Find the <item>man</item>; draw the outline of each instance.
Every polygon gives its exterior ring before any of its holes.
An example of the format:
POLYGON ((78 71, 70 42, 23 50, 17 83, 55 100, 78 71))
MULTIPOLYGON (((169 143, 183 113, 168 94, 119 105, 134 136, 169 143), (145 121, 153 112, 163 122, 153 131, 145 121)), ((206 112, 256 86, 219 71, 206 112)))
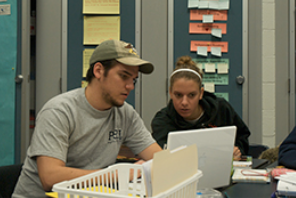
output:
POLYGON ((22 172, 12 197, 16 198, 25 197, 45 197, 45 192, 51 190, 54 184, 65 180, 69 180, 77 177, 91 173, 115 163, 121 144, 125 144, 136 154, 144 160, 148 160, 152 158, 154 153, 160 151, 161 149, 144 125, 142 120, 132 106, 126 103, 125 100, 134 88, 134 84, 138 76, 138 71, 149 74, 153 71, 153 65, 146 61, 140 59, 132 45, 122 41, 108 40, 100 44, 95 50, 90 59, 90 66, 86 78, 89 83, 86 88, 79 88, 57 96, 46 103, 37 116, 36 125, 35 129, 23 168, 22 172))
POLYGON ((289 134, 283 141, 280 145, 278 155, 278 164, 287 168, 296 170, 296 127, 295 125, 293 129, 289 134))

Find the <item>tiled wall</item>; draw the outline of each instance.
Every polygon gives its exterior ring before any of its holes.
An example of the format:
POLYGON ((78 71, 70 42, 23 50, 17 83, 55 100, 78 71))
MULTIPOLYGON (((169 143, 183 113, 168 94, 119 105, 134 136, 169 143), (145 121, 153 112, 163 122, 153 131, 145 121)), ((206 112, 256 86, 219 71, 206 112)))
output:
POLYGON ((270 147, 275 147, 275 121, 276 117, 275 106, 275 49, 275 0, 262 0, 262 91, 263 89, 262 98, 262 123, 262 143, 270 147))

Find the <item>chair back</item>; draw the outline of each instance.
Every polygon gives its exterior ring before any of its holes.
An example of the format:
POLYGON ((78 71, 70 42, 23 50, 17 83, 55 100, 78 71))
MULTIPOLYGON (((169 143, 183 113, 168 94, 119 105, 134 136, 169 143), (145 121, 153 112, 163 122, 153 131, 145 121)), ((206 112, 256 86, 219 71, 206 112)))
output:
POLYGON ((15 186, 17 182, 22 168, 22 164, 18 164, 16 165, 12 165, 4 166, 0 167, 0 197, 5 198, 10 198, 14 190, 15 186))
POLYGON ((262 152, 268 149, 269 149, 269 147, 265 145, 259 144, 250 144, 249 147, 249 151, 248 155, 253 157, 254 158, 258 158, 262 152))

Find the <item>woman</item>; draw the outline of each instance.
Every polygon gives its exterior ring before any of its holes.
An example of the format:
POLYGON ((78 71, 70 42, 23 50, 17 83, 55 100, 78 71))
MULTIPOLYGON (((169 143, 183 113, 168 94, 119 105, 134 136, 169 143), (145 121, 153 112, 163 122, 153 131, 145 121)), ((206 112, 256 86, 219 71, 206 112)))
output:
POLYGON ((166 107, 156 113, 156 114, 152 121, 152 134, 154 138, 162 148, 166 144, 168 133, 172 131, 203 128, 235 125, 237 128, 237 134, 233 154, 234 158, 238 158, 242 155, 247 155, 249 147, 248 140, 250 133, 248 128, 241 119, 228 102, 222 98, 217 97, 213 94, 205 91, 202 85, 202 73, 190 56, 183 56, 178 59, 174 72, 170 75, 170 86, 169 91, 171 99, 166 107))

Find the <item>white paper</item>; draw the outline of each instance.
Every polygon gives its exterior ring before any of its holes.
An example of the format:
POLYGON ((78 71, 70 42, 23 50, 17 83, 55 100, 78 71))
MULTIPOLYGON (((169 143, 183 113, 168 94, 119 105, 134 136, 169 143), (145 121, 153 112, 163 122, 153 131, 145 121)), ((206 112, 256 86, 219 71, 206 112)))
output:
POLYGON ((198 8, 199 6, 199 0, 188 0, 188 8, 198 8))
POLYGON ((209 4, 208 0, 199 0, 199 7, 200 9, 205 8, 209 8, 209 4))
POLYGON ((204 83, 204 90, 209 92, 214 93, 215 91, 215 84, 213 83, 204 83))
POLYGON ((217 63, 217 73, 220 74, 227 74, 228 72, 228 64, 226 63, 217 63))
POLYGON ((213 23, 214 22, 213 17, 213 15, 203 15, 203 21, 201 22, 206 23, 213 23))
POLYGON ((211 54, 215 56, 221 57, 222 53, 221 55, 221 47, 211 47, 211 54))
POLYGON ((8 4, 3 5, 5 4, 1 5, 0 6, 0 15, 11 15, 11 6, 12 5, 8 4))
POLYGON ((197 49, 197 54, 203 56, 207 56, 207 51, 208 47, 200 46, 198 46, 197 49))
POLYGON ((293 184, 295 184, 296 186, 296 173, 292 172, 288 172, 288 173, 280 175, 280 176, 274 178, 276 179, 287 182, 293 184))
POLYGON ((220 38, 222 38, 222 29, 218 28, 212 28, 211 33, 213 36, 220 38))
POLYGON ((215 63, 205 63, 205 72, 208 73, 216 73, 215 63))
POLYGON ((219 3, 220 4, 219 7, 220 10, 229 10, 229 0, 225 0, 219 3))
POLYGON ((209 8, 212 9, 219 10, 220 8, 220 3, 217 1, 210 1, 209 4, 209 8))
POLYGON ((277 186, 277 190, 280 195, 292 196, 296 196, 296 186, 295 184, 291 184, 291 183, 280 180, 279 182, 278 180, 277 186))

